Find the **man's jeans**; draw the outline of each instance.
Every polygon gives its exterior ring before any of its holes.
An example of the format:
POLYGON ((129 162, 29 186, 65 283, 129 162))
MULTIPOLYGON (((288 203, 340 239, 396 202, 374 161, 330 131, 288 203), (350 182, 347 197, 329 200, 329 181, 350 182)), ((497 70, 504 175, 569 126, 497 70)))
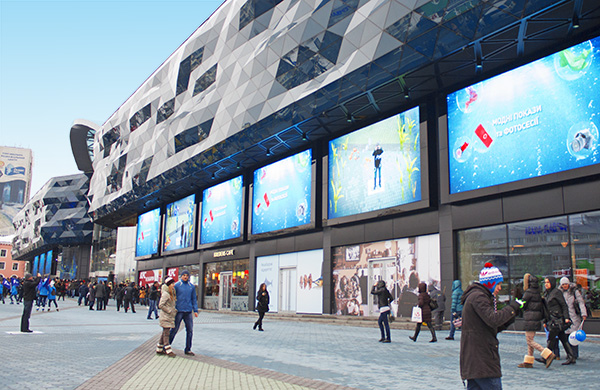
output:
POLYGON ((467 390, 502 390, 501 378, 481 378, 477 379, 469 379, 467 382, 467 390))
POLYGON ((185 324, 186 332, 186 343, 185 352, 190 352, 192 347, 193 327, 193 312, 177 312, 175 319, 175 327, 170 331, 169 344, 173 345, 172 344, 174 338, 178 331, 182 318, 185 324))
POLYGON ((152 312, 156 313, 155 314, 155 318, 157 318, 159 317, 158 313, 157 304, 156 300, 149 299, 148 301, 149 303, 149 308, 147 318, 151 320, 152 312))

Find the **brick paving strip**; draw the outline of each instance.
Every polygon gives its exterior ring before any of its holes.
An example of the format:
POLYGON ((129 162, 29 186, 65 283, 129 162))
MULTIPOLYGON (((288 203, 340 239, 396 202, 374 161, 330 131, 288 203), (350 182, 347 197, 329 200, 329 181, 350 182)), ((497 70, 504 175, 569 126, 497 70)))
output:
POLYGON ((184 355, 183 351, 175 350, 178 356, 174 358, 156 355, 154 351, 158 340, 158 335, 150 339, 125 357, 76 388, 76 390, 117 389, 128 390, 145 389, 212 389, 216 390, 235 389, 289 389, 298 390, 311 389, 334 390, 357 390, 350 387, 342 386, 322 381, 295 376, 202 355, 190 356, 184 355))

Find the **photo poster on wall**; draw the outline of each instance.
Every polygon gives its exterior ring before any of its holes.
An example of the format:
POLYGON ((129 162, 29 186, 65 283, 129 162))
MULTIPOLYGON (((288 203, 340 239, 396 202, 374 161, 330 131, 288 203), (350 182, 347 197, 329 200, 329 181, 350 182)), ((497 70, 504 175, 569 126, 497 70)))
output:
POLYGON ((398 316, 410 317, 412 308, 417 302, 417 287, 419 282, 423 281, 430 285, 440 286, 441 276, 439 246, 439 234, 375 242, 349 246, 342 246, 333 248, 333 281, 337 315, 347 315, 362 316, 375 315, 377 307, 375 303, 372 313, 369 313, 369 300, 372 299, 369 289, 380 277, 386 281, 386 286, 394 298, 398 316), (358 246, 359 260, 354 260, 354 249, 348 253, 347 249, 358 246), (369 277, 374 278, 369 284, 369 277))
POLYGON ((244 192, 243 181, 243 176, 238 176, 203 191, 201 220, 201 226, 200 243, 204 244, 237 238, 241 236, 241 225, 242 209, 244 192))
POLYGON ((450 194, 458 193, 551 174, 600 163, 598 143, 600 120, 600 38, 595 38, 476 84, 447 95, 448 120, 449 176, 450 194))
POLYGON ((33 271, 32 273, 34 277, 39 273, 39 256, 35 256, 34 259, 32 270, 33 271))
MULTIPOLYGON (((256 298, 259 290, 261 284, 265 282, 270 299, 269 310, 272 312, 278 312, 278 302, 279 270, 279 255, 273 255, 271 256, 267 256, 257 257, 256 262, 256 289, 253 297, 256 298)), ((255 308, 256 306, 256 299, 255 300, 255 308)))
POLYGON ((323 253, 323 249, 293 253, 296 257, 298 283, 296 312, 310 314, 322 314, 323 310, 323 279, 322 275, 323 253))
POLYGON ((70 261, 64 257, 60 263, 60 278, 63 279, 75 279, 75 278, 77 274, 77 266, 75 257, 74 254, 72 258, 70 261))
POLYGON ((304 225, 311 222, 312 165, 312 151, 310 149, 271 164, 254 171, 253 199, 252 208, 252 235, 304 225))
POLYGON ((52 270, 53 253, 52 250, 51 250, 46 253, 46 261, 45 274, 51 274, 52 270))
POLYGON ((158 247, 160 223, 160 209, 157 208, 142 214, 138 217, 136 247, 136 257, 146 256, 150 256, 158 253, 158 247))
POLYGON ((163 245, 164 251, 170 251, 190 248, 194 247, 196 206, 195 201, 195 195, 193 194, 166 206, 165 221, 165 225, 163 237, 163 245))
POLYGON ((419 106, 338 138, 329 142, 328 175, 328 218, 330 219, 384 209, 421 200, 421 160, 419 106))

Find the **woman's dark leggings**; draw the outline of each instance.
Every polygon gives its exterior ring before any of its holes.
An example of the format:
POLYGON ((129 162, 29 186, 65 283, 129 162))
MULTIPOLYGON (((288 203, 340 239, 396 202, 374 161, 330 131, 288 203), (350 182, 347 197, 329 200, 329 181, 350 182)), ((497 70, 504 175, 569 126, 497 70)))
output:
POLYGON ((258 329, 262 329, 262 321, 265 315, 265 312, 263 311, 259 311, 259 317, 255 324, 260 328, 258 329))
MULTIPOLYGON (((426 323, 432 335, 432 339, 436 339, 436 337, 435 330, 431 321, 430 321, 426 323)), ((422 321, 421 323, 417 323, 417 324, 413 338, 416 340, 420 332, 422 324, 422 321)))

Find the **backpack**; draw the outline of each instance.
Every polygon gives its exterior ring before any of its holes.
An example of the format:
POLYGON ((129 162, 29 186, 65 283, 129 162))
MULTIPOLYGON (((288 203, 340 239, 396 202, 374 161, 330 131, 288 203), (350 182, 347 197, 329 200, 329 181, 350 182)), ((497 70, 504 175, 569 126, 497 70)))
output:
POLYGON ((431 298, 429 304, 429 305, 432 311, 438 309, 439 305, 437 299, 438 298, 431 298))

